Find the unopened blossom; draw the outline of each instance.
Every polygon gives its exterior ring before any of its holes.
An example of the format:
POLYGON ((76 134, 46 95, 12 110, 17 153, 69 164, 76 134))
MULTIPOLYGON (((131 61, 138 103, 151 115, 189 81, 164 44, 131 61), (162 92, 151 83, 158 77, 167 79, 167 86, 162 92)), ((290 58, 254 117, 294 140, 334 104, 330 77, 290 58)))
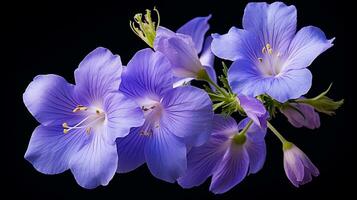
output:
POLYGON ((292 184, 296 187, 298 187, 311 181, 312 180, 312 176, 316 176, 315 177, 319 175, 319 171, 316 166, 312 163, 305 153, 301 151, 298 147, 293 144, 289 142, 285 142, 283 150, 284 150, 284 168, 286 175, 292 184))
POLYGON ((307 104, 301 103, 289 103, 288 106, 285 106, 280 109, 282 113, 286 116, 289 122, 295 127, 300 128, 302 127, 306 127, 310 129, 314 129, 319 128, 320 124, 320 117, 319 115, 312 106, 307 104))

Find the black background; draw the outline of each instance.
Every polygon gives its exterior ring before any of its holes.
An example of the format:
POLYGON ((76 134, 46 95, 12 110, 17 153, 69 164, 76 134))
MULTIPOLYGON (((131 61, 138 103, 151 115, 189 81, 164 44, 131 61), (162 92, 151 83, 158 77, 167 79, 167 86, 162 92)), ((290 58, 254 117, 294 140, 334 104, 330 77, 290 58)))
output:
POLYGON ((126 174, 117 174, 108 186, 89 190, 84 189, 77 185, 70 171, 56 175, 45 175, 36 171, 23 157, 32 132, 38 124, 22 103, 22 93, 34 77, 39 74, 59 74, 73 83, 73 72, 83 57, 99 45, 108 48, 113 52, 120 55, 124 64, 128 62, 133 53, 147 46, 129 29, 128 22, 134 14, 156 5, 160 12, 162 25, 174 30, 192 18, 212 14, 210 32, 226 33, 231 26, 241 27, 241 21, 246 1, 141 1, 127 0, 129 1, 68 3, 59 2, 43 3, 16 3, 12 6, 13 10, 4 18, 8 22, 10 36, 8 41, 15 50, 10 52, 16 58, 11 58, 12 65, 7 66, 11 73, 8 83, 11 87, 11 93, 15 95, 12 101, 11 113, 16 115, 11 130, 1 133, 10 137, 1 142, 6 161, 1 164, 5 169, 1 175, 4 186, 0 188, 13 196, 24 195, 29 198, 46 199, 70 199, 74 198, 93 199, 140 199, 236 199, 249 198, 254 199, 259 197, 285 199, 308 197, 319 197, 333 195, 346 196, 354 184, 346 182, 352 177, 354 168, 352 162, 354 160, 352 135, 354 131, 348 131, 347 114, 348 107, 352 100, 347 93, 352 87, 347 77, 347 70, 350 61, 357 58, 347 56, 350 39, 346 34, 349 27, 345 19, 341 5, 336 1, 284 1, 288 4, 294 4, 298 10, 298 29, 304 26, 311 25, 320 27, 329 38, 336 37, 335 45, 316 59, 309 68, 314 75, 313 86, 307 96, 311 97, 326 89, 331 82, 335 82, 330 94, 334 99, 346 98, 346 103, 333 118, 321 114, 321 128, 314 130, 292 128, 281 115, 272 122, 285 136, 296 144, 307 154, 320 170, 321 174, 310 183, 297 189, 290 184, 283 171, 281 144, 271 133, 267 135, 268 154, 264 168, 257 174, 249 176, 241 183, 223 195, 214 195, 208 191, 209 181, 199 187, 187 190, 181 189, 179 185, 167 183, 154 178, 145 166, 126 174))

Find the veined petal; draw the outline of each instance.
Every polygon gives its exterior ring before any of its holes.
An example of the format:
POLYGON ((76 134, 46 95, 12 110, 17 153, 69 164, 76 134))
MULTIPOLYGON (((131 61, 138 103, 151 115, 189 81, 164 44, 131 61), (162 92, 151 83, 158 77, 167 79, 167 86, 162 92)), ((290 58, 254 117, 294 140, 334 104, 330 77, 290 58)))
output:
MULTIPOLYGON (((266 146, 264 138, 265 138, 266 132, 266 127, 264 128, 260 127, 257 125, 253 123, 250 127, 247 132, 247 139, 244 145, 249 157, 249 174, 253 174, 258 172, 263 166, 265 161, 266 155, 266 146)), ((238 126, 239 130, 243 129, 251 119, 247 117, 239 122, 238 126)))
POLYGON ((263 77, 260 73, 255 67, 249 60, 238 60, 233 63, 228 72, 228 79, 232 88, 235 93, 244 95, 249 96, 257 96, 265 93, 269 95, 280 102, 284 102, 290 99, 294 99, 298 98, 309 91, 312 81, 312 74, 308 69, 292 70, 282 73, 276 76, 268 77, 263 77))
MULTIPOLYGON (((201 63, 204 67, 212 81, 214 81, 216 84, 217 82, 217 78, 216 73, 214 67, 214 55, 211 50, 211 45, 213 38, 210 36, 206 37, 206 38, 202 52, 200 56, 200 61, 201 63)), ((211 85, 212 90, 215 90, 215 88, 211 85)))
POLYGON ((213 40, 211 45, 211 49, 214 54, 218 57, 229 60, 234 61, 238 59, 246 58, 250 58, 252 60, 257 60, 258 57, 256 49, 261 49, 260 45, 256 39, 254 35, 250 34, 245 30, 239 29, 235 27, 232 27, 227 34, 220 35, 218 34, 212 34, 213 40))
POLYGON ((334 39, 327 40, 325 34, 319 28, 311 26, 307 26, 298 31, 294 38, 291 42, 288 52, 289 56, 282 69, 283 71, 287 71, 293 69, 301 69, 306 67, 310 65, 316 57, 334 45, 332 43, 334 39))
POLYGON ((201 52, 205 34, 209 29, 210 25, 209 27, 208 21, 211 17, 211 15, 210 15, 206 17, 197 17, 189 21, 177 30, 177 33, 179 33, 191 36, 193 42, 195 46, 196 52, 199 53, 201 52))
POLYGON ((249 157, 247 151, 240 145, 231 144, 229 148, 226 152, 221 162, 217 166, 213 173, 212 180, 210 187, 210 191, 216 194, 220 194, 225 192, 229 190, 239 183, 244 179, 247 174, 249 166, 249 157))
POLYGON ((290 99, 295 99, 307 93, 311 87, 312 81, 312 76, 311 72, 307 69, 301 69, 297 70, 291 70, 286 72, 282 74, 278 77, 273 78, 269 80, 270 84, 266 91, 266 93, 278 101, 283 103, 290 99))
POLYGON ((77 98, 83 101, 87 101, 87 104, 98 101, 102 101, 104 96, 109 93, 118 90, 121 81, 120 76, 121 78, 122 66, 121 61, 119 55, 114 55, 107 49, 99 47, 87 55, 74 72, 76 85, 75 87, 77 98))
POLYGON ((266 112, 267 114, 267 112, 264 106, 260 101, 253 97, 243 96, 245 95, 239 95, 238 98, 240 102, 240 105, 243 109, 247 115, 254 123, 260 127, 266 128, 267 124, 266 120, 267 118, 266 112))
MULTIPOLYGON (((202 48, 202 53, 200 55, 200 61, 202 65, 207 67, 214 68, 214 55, 212 51, 211 50, 211 44, 213 40, 214 39, 210 36, 207 36, 205 40, 203 50, 202 48)), ((211 78, 213 78, 212 76, 211 78)))
POLYGON ((286 174, 292 183, 294 183, 295 180, 297 183, 303 180, 304 174, 304 166, 300 157, 301 155, 300 150, 295 149, 292 149, 284 151, 284 166, 286 174))
POLYGON ((123 93, 115 92, 107 95, 104 100, 104 107, 106 111, 106 116, 107 120, 106 122, 108 137, 110 142, 114 142, 117 137, 123 137, 129 134, 130 128, 135 127, 141 126, 145 121, 142 110, 140 109, 138 105, 134 100, 130 99, 122 94, 123 93))
POLYGON ((275 2, 271 4, 263 3, 248 3, 245 9, 243 17, 243 28, 256 36, 261 46, 259 50, 261 50, 266 44, 270 44, 273 50, 278 51, 282 54, 284 54, 290 43, 296 31, 297 17, 297 12, 295 6, 287 6, 281 2, 275 2))
POLYGON ((212 125, 213 113, 212 104, 207 94, 203 90, 190 86, 184 87, 179 87, 172 90, 168 91, 162 101, 164 111, 160 121, 160 127, 169 131, 175 135, 184 139, 187 144, 196 146, 202 144, 207 141, 212 129, 212 125))
POLYGON ((140 128, 132 128, 130 132, 126 137, 122 138, 118 138, 116 141, 117 145, 118 159, 118 167, 117 172, 121 173, 125 173, 133 170, 145 163, 145 156, 144 151, 146 142, 148 138, 147 137, 140 134, 140 128))
POLYGON ((171 183, 175 182, 177 178, 183 175, 187 167, 186 152, 186 146, 183 141, 172 133, 172 132, 164 127, 161 127, 155 130, 151 136, 149 136, 148 140, 145 146, 145 157, 148 167, 151 172, 155 177, 160 179, 171 183))
MULTIPOLYGON (((205 41, 203 49, 199 59, 201 63, 207 72, 210 78, 215 82, 217 82, 216 71, 215 73, 214 66, 214 55, 211 50, 211 46, 212 38, 211 36, 207 36, 205 41)), ((178 81, 174 81, 174 87, 182 86, 183 85, 187 85, 190 81, 194 79, 195 78, 176 78, 177 80, 178 81)), ((216 89, 212 86, 211 85, 212 90, 214 90, 216 89)))
POLYGON ((97 129, 93 132, 92 141, 82 148, 81 150, 74 154, 70 161, 69 165, 72 172, 78 184, 85 188, 90 189, 94 188, 100 185, 106 186, 114 175, 117 169, 118 158, 117 151, 115 144, 108 144, 103 136, 107 131, 105 127, 102 127, 97 129))
POLYGON ((39 125, 34 131, 31 137, 29 145, 27 150, 25 154, 25 159, 29 161, 36 169, 42 173, 47 174, 55 174, 63 172, 69 168, 69 162, 72 156, 90 141, 90 137, 86 134, 84 130, 76 129, 67 134, 63 134, 63 128, 60 126, 54 126, 46 127, 48 126, 39 125))
POLYGON ((239 128, 235 119, 229 116, 228 117, 221 115, 215 114, 213 120, 213 126, 212 135, 222 135, 228 137, 229 137, 239 132, 239 128))
POLYGON ((228 139, 228 137, 224 135, 212 135, 208 142, 207 142, 201 146, 197 147, 193 147, 189 152, 187 156, 187 169, 184 175, 178 179, 178 183, 184 188, 189 188, 200 185, 210 176, 212 175, 212 171, 217 164, 221 161, 226 150, 226 146, 225 143, 228 139))
POLYGON ((233 62, 228 71, 228 80, 231 87, 234 93, 249 96, 256 96, 264 93, 265 89, 264 85, 257 85, 257 86, 253 88, 252 85, 254 85, 259 81, 260 81, 264 78, 259 70, 254 65, 252 62, 246 59, 240 59, 233 62))
POLYGON ((246 142, 245 147, 249 157, 249 174, 253 174, 258 172, 263 167, 266 157, 266 145, 264 140, 259 141, 255 141, 251 140, 248 139, 246 142))
POLYGON ((144 96, 148 96, 154 98, 159 98, 166 91, 173 87, 173 77, 170 64, 163 54, 159 52, 154 52, 150 49, 145 49, 136 53, 133 57, 129 62, 122 75, 122 83, 120 86, 120 91, 121 91, 128 96, 134 99, 141 98, 144 96))
MULTIPOLYGON (((303 155, 305 156, 301 159, 303 164, 305 167, 304 171, 306 175, 307 174, 311 174, 316 177, 317 176, 319 175, 319 171, 318 169, 306 155, 303 155)), ((305 178, 304 179, 305 181, 305 178)))
POLYGON ((68 83, 65 79, 61 77, 56 75, 51 74, 49 75, 42 75, 36 76, 32 82, 29 85, 23 95, 23 99, 24 103, 31 114, 42 124, 46 126, 55 126, 53 125, 61 126, 65 122, 70 122, 78 120, 78 116, 72 112, 75 107, 80 104, 77 101, 74 96, 74 86, 68 83))
POLYGON ((170 31, 160 26, 157 31, 157 35, 154 42, 154 49, 163 53, 169 59, 172 66, 173 72, 176 77, 188 77, 195 78, 199 70, 204 69, 200 62, 198 56, 196 49, 191 37, 186 35, 177 33, 173 33, 170 31))

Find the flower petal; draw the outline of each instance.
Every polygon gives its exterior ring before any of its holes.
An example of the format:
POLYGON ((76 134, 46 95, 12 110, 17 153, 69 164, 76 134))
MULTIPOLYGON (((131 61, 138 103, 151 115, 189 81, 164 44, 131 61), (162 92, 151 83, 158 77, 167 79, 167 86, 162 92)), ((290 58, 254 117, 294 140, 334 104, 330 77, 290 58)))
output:
POLYGON ((266 93, 278 101, 283 103, 290 99, 295 99, 305 94, 310 90, 312 82, 312 76, 311 72, 307 69, 300 69, 298 70, 291 70, 286 72, 282 74, 277 78, 274 78, 269 81, 270 83, 269 87, 267 88, 266 93))
POLYGON ((170 31, 160 26, 157 31, 157 35, 154 42, 154 49, 163 53, 170 61, 172 66, 173 72, 176 77, 183 77, 187 78, 188 77, 195 78, 199 70, 204 69, 200 62, 198 57, 198 53, 195 48, 195 45, 192 40, 190 36, 185 35, 177 33, 173 33, 170 31))
POLYGON ((106 96, 104 100, 104 107, 106 111, 107 124, 106 124, 108 132, 108 137, 110 142, 114 141, 118 137, 123 137, 129 134, 130 128, 135 127, 141 126, 145 121, 142 110, 139 107, 134 101, 125 96, 122 93, 117 92, 111 93, 106 96))
POLYGON ((42 75, 36 76, 32 82, 29 85, 23 95, 23 99, 24 103, 31 114, 42 124, 46 126, 55 125, 61 125, 65 122, 70 122, 78 120, 78 116, 72 112, 75 107, 80 104, 77 101, 74 96, 74 86, 70 84, 63 78, 57 75, 50 74, 48 75, 42 75))
POLYGON ((257 55, 256 49, 261 49, 260 45, 252 34, 250 34, 245 30, 239 29, 235 27, 232 27, 227 34, 220 35, 218 34, 212 34, 213 40, 211 46, 212 51, 217 57, 233 61, 244 58, 251 58, 251 60, 257 60, 258 56, 257 55))
POLYGON ((266 157, 266 145, 264 140, 260 141, 256 141, 248 140, 247 141, 245 145, 246 151, 248 152, 250 164, 249 162, 249 174, 253 174, 259 172, 257 171, 261 170, 264 164, 266 157))
MULTIPOLYGON (((253 141, 260 141, 264 140, 264 136, 265 138, 267 128, 266 127, 264 128, 260 127, 254 123, 250 126, 250 127, 247 132, 248 139, 249 139, 253 141)), ((251 119, 248 117, 246 117, 238 123, 238 129, 239 131, 243 129, 248 123, 251 119)))
POLYGON ((291 70, 281 73, 277 76, 273 77, 265 77, 260 74, 257 70, 255 66, 248 60, 238 60, 233 63, 228 72, 228 77, 230 84, 232 88, 235 93, 244 95, 249 96, 257 96, 265 93, 269 95, 280 102, 284 102, 290 99, 294 99, 298 98, 309 91, 312 81, 312 76, 311 72, 307 69, 291 70))
POLYGON ((266 128, 267 124, 266 120, 267 118, 267 112, 264 106, 260 101, 253 97, 243 96, 245 95, 239 95, 238 98, 240 102, 240 105, 243 109, 249 118, 257 125, 261 127, 266 128))
POLYGON ((173 88, 179 87, 181 86, 185 86, 190 84, 190 81, 194 80, 194 78, 180 78, 174 77, 174 81, 173 88))
POLYGON ((257 82, 261 82, 264 78, 251 61, 250 61, 246 59, 240 59, 233 62, 228 71, 228 80, 231 87, 234 93, 249 96, 256 96, 264 93, 265 89, 264 85, 260 84, 257 84, 257 82))
POLYGON ((118 138, 116 141, 117 145, 118 159, 118 167, 117 172, 121 173, 125 173, 133 170, 145 163, 145 160, 144 149, 147 139, 148 138, 140 134, 140 128, 132 128, 130 134, 123 138, 118 138))
POLYGON ((286 175, 290 181, 295 187, 299 187, 299 180, 298 182, 295 174, 295 170, 294 172, 293 169, 288 163, 284 161, 284 170, 286 175))
POLYGON ((110 92, 118 90, 120 83, 121 79, 120 78, 122 70, 122 66, 120 58, 118 55, 114 55, 107 49, 99 47, 87 55, 79 65, 79 67, 74 71, 76 85, 75 87, 77 98, 83 101, 88 101, 85 103, 89 104, 96 101, 102 101, 104 96, 110 92))
POLYGON ((318 169, 306 155, 305 153, 301 160, 303 164, 305 167, 304 171, 309 174, 311 173, 315 177, 319 175, 319 171, 318 169))
POLYGON ((145 157, 148 167, 151 172, 155 177, 165 181, 173 183, 178 177, 182 176, 185 171, 187 167, 186 152, 186 145, 182 142, 180 138, 176 137, 173 133, 163 127, 157 129, 154 129, 153 134, 149 137, 145 147, 145 157))
POLYGON ((208 21, 211 17, 211 15, 210 15, 206 17, 197 17, 189 21, 178 29, 177 32, 178 33, 179 33, 191 36, 193 42, 195 46, 196 52, 199 53, 201 52, 205 34, 209 29, 210 25, 209 27, 208 21))
MULTIPOLYGON (((217 78, 216 73, 214 67, 214 55, 211 50, 211 45, 213 38, 210 36, 206 37, 206 38, 202 52, 200 56, 200 61, 201 63, 204 67, 212 81, 214 81, 216 84, 217 82, 217 78)), ((211 85, 212 90, 214 90, 215 92, 215 87, 211 85)))
POLYGON ((93 131, 92 135, 92 141, 75 154, 71 159, 69 165, 72 172, 78 184, 85 188, 90 189, 94 188, 100 185, 106 186, 114 175, 117 169, 118 158, 117 151, 115 144, 108 144, 103 136, 107 131, 105 127, 101 127, 93 131))
POLYGON ((263 3, 248 3, 245 9, 243 19, 243 28, 253 34, 256 35, 257 39, 260 43, 260 51, 266 44, 270 44, 273 50, 277 50, 282 54, 284 54, 290 43, 296 31, 297 17, 297 12, 295 6, 287 6, 281 2, 275 2, 271 4, 263 3))
POLYGON ((72 156, 78 151, 86 144, 89 142, 90 137, 88 137, 83 130, 76 129, 71 131, 70 133, 64 134, 61 126, 54 126, 46 127, 48 126, 39 125, 34 131, 31 137, 29 145, 27 150, 25 154, 25 159, 32 163, 35 168, 42 173, 47 174, 57 174, 63 172, 69 168, 69 162, 72 156))
POLYGON ((164 127, 169 131, 179 137, 183 138, 187 144, 196 146, 202 144, 207 141, 212 129, 212 125, 213 113, 212 104, 206 92, 202 90, 195 87, 189 86, 179 87, 172 90, 168 91, 162 101, 162 104, 164 108, 163 116, 161 118, 160 123, 160 127, 164 127))
POLYGON ((187 156, 187 169, 184 175, 178 179, 178 183, 184 188, 189 188, 200 185, 210 176, 212 175, 212 171, 218 162, 219 163, 222 159, 226 149, 224 144, 229 139, 224 135, 212 135, 208 142, 207 142, 201 146, 197 147, 193 147, 189 152, 187 156))
POLYGON ((309 105, 300 103, 299 104, 293 103, 289 104, 289 105, 294 107, 288 107, 281 109, 281 111, 287 118, 290 123, 295 127, 299 128, 304 126, 310 129, 314 129, 319 127, 320 125, 320 119, 319 114, 315 111, 313 107, 309 105))
POLYGON ((316 27, 311 26, 307 26, 298 31, 294 38, 291 42, 288 52, 289 56, 283 66, 282 70, 285 71, 293 69, 301 69, 306 67, 310 65, 316 57, 334 45, 332 43, 334 39, 327 40, 325 35, 322 30, 316 27))
POLYGON ((303 180, 304 176, 304 166, 302 161, 301 158, 304 154, 302 151, 295 146, 291 149, 287 150, 284 151, 284 169, 289 180, 296 186, 295 184, 297 184, 303 180))
POLYGON ((121 91, 128 96, 134 99, 141 98, 144 96, 149 96, 157 98, 167 91, 173 87, 173 76, 170 68, 171 66, 169 62, 162 53, 158 52, 154 52, 150 49, 145 49, 137 52, 129 62, 122 75, 122 83, 120 86, 120 91, 121 91))
MULTIPOLYGON (((207 36, 205 40, 203 49, 201 55, 200 53, 200 58, 199 58, 202 65, 207 67, 214 68, 214 55, 211 50, 211 45, 213 38, 211 36, 207 36)), ((212 76, 211 78, 213 78, 212 76)))
POLYGON ((213 126, 212 135, 221 135, 229 137, 233 135, 238 133, 239 131, 237 123, 234 118, 233 118, 229 116, 228 117, 221 115, 215 114, 213 120, 213 126))
POLYGON ((240 145, 231 144, 229 148, 226 152, 222 160, 215 170, 214 170, 210 187, 210 191, 216 194, 220 194, 226 192, 242 181, 246 175, 248 171, 249 163, 249 158, 248 154, 245 149, 240 145))
MULTIPOLYGON (((249 157, 249 174, 253 174, 258 172, 263 166, 265 161, 266 155, 266 146, 264 138, 265 138, 267 128, 262 128, 257 125, 253 123, 250 127, 247 132, 247 139, 245 144, 244 145, 249 157)), ((239 130, 243 129, 248 123, 251 119, 247 117, 239 122, 238 126, 239 130)))

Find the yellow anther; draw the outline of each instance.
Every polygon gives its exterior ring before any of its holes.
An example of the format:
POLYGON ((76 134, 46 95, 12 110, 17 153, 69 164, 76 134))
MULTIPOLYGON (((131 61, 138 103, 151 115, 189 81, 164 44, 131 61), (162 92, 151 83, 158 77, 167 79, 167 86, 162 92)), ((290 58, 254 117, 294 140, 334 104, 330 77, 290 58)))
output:
POLYGON ((74 110, 73 108, 73 112, 84 111, 88 110, 88 108, 82 105, 78 105, 74 110))
POLYGON ((266 53, 266 49, 265 45, 262 49, 262 53, 265 54, 266 53))
POLYGON ((68 129, 69 127, 67 123, 63 123, 62 126, 63 128, 68 129))
POLYGON ((89 134, 91 130, 91 127, 87 127, 86 129, 86 133, 89 134))
POLYGON ((67 134, 69 130, 67 129, 63 129, 63 133, 66 134, 67 134))
POLYGON ((274 53, 273 52, 273 50, 270 44, 268 42, 262 49, 262 53, 264 54, 268 52, 270 54, 274 53))
POLYGON ((271 47, 271 46, 268 42, 266 45, 266 48, 269 54, 272 54, 273 50, 271 47))

